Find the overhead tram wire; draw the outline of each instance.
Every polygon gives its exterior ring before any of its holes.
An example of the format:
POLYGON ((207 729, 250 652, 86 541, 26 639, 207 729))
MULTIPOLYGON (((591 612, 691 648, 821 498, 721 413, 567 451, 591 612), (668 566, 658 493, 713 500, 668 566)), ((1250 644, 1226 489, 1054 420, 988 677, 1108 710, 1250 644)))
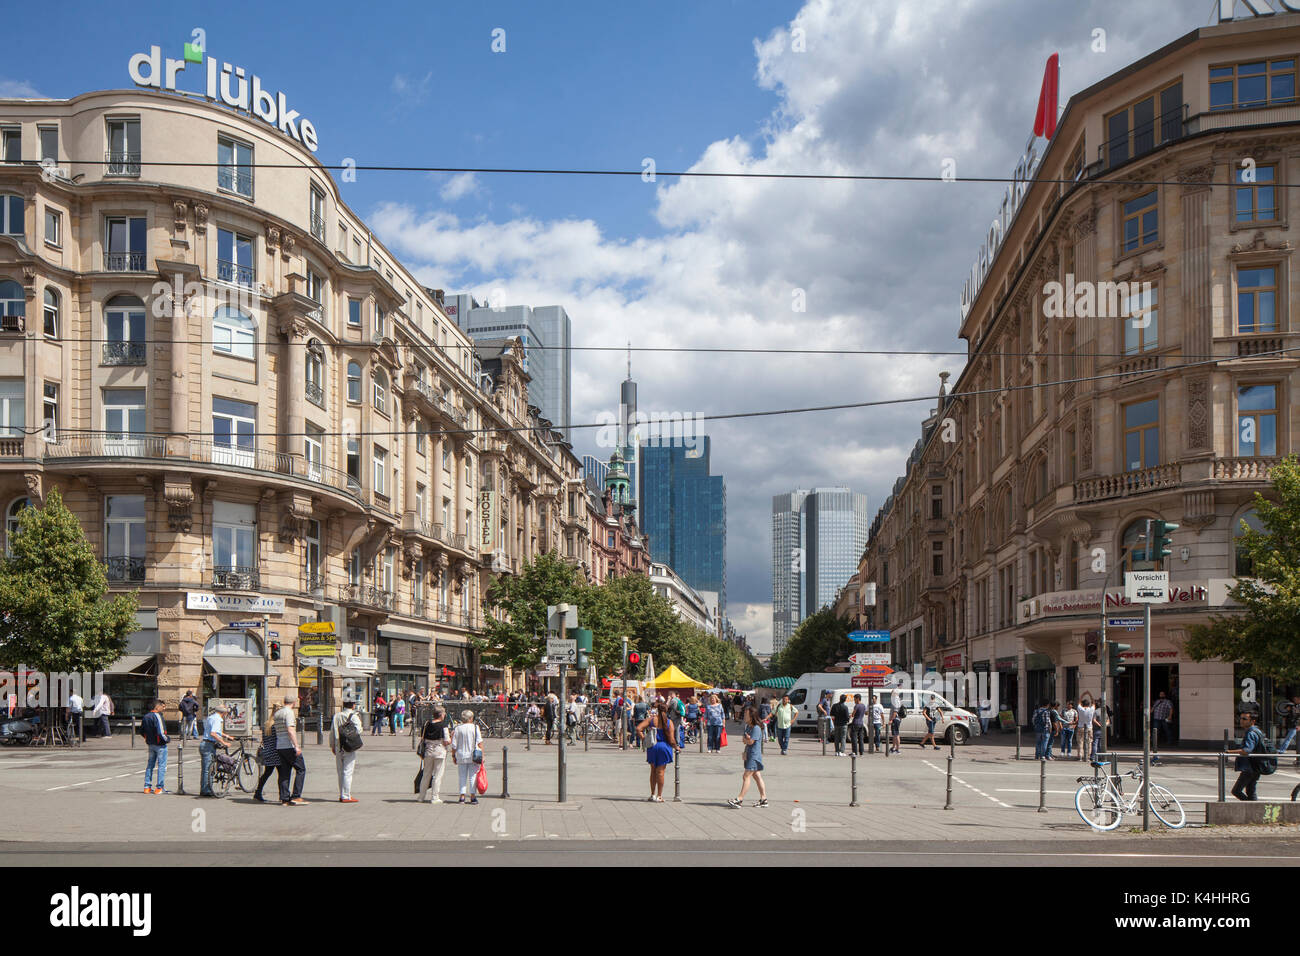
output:
MULTIPOLYGON (((744 412, 707 414, 694 417, 698 421, 720 421, 867 408, 940 401, 950 403, 955 400, 1034 389, 1122 378, 1139 381, 1167 373, 1237 361, 1239 356, 1225 356, 1140 372, 1121 371, 1089 376, 991 388, 901 398, 744 412)), ((260 437, 300 437, 310 434, 316 437, 397 437, 420 434, 420 430, 358 430, 311 432, 257 432, 260 437)), ((137 438, 154 438, 176 437, 199 438, 215 437, 218 433, 201 431, 115 431, 70 429, 69 433, 81 436, 107 434, 137 438)), ((430 430, 422 434, 462 436, 481 434, 492 436, 513 433, 532 433, 545 430, 539 425, 513 427, 457 428, 430 430)), ((565 431, 611 427, 609 422, 570 424, 565 430, 552 425, 550 431, 565 431)), ((1300 345, 1257 353, 1251 358, 1277 356, 1300 351, 1300 345)), ((41 434, 46 429, 42 427, 11 429, 29 435, 41 434)))

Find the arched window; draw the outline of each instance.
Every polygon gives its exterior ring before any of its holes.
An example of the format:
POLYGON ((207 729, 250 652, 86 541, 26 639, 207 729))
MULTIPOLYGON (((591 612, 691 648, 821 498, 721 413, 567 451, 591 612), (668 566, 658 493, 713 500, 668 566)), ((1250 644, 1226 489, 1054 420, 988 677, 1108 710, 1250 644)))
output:
POLYGON ((204 648, 204 656, 243 657, 260 657, 264 655, 260 640, 243 630, 228 629, 215 632, 207 641, 204 648))
POLYGON ((347 365, 347 401, 353 403, 360 403, 362 399, 361 394, 361 369, 359 364, 354 361, 349 361, 347 365))
POLYGON ((47 288, 44 293, 44 335, 54 338, 58 338, 59 322, 60 300, 58 292, 52 289, 47 288))
POLYGON ((6 554, 11 554, 11 546, 18 529, 19 516, 23 510, 31 506, 30 498, 23 497, 14 501, 6 512, 5 535, 5 542, 6 554))
POLYGON ((240 310, 225 306, 217 310, 213 319, 213 346, 215 351, 246 359, 253 359, 257 332, 256 325, 252 318, 240 310))
POLYGON ((1255 531, 1264 531, 1264 526, 1255 509, 1251 509, 1243 515, 1234 525, 1235 574, 1239 577, 1249 577, 1254 575, 1253 560, 1244 547, 1242 539, 1244 535, 1243 524, 1255 531))
POLYGON ((24 327, 23 317, 25 316, 25 296, 23 288, 19 283, 11 280, 0 281, 0 328, 7 331, 21 331, 24 327))
POLYGON ((375 409, 380 412, 385 412, 388 380, 386 375, 383 370, 376 368, 373 374, 373 404, 375 409))
POLYGON ((1162 570, 1162 563, 1148 560, 1134 560, 1132 555, 1135 550, 1145 554, 1147 547, 1146 531, 1148 518, 1139 518, 1128 525, 1124 532, 1122 540, 1123 555, 1122 566, 1123 571, 1139 571, 1162 570))

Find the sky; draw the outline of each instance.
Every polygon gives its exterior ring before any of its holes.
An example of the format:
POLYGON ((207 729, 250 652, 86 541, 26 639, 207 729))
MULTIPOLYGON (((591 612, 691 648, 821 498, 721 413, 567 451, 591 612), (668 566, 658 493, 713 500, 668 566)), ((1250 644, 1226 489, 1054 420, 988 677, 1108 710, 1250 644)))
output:
MULTIPOLYGON (((0 67, 0 96, 66 97, 90 90, 128 87, 127 60, 155 43, 174 57, 196 27, 205 30, 207 53, 256 72, 316 126, 324 163, 643 170, 648 158, 657 170, 940 175, 945 160, 955 160, 957 176, 1010 176, 1032 131, 1044 61, 1059 51, 1061 100, 1210 20, 1218 0, 977 0, 673 0, 654 6, 598 2, 232 3, 216 8, 193 3, 141 4, 104 16, 102 4, 60 3, 61 55, 36 42, 13 45, 0 67)), ((507 304, 563 305, 571 316, 575 346, 806 349, 911 349, 965 353, 957 334, 960 291, 1003 188, 996 184, 803 181, 361 172, 342 195, 425 285, 507 304)), ((867 494, 873 516, 903 468, 932 400, 876 408, 710 422, 713 471, 727 478, 729 617, 759 652, 771 649, 771 497, 793 489, 842 484, 867 494)), ((632 355, 642 410, 692 416, 935 395, 941 370, 959 373, 962 356, 762 355, 645 351, 632 355)), ((577 351, 573 357, 573 423, 596 423, 615 415, 627 358, 622 351, 577 351)), ((28 3, 7 11, 6 23, 15 36, 43 36, 49 28, 46 8, 28 3)), ((592 429, 572 433, 576 453, 607 455, 592 429)))

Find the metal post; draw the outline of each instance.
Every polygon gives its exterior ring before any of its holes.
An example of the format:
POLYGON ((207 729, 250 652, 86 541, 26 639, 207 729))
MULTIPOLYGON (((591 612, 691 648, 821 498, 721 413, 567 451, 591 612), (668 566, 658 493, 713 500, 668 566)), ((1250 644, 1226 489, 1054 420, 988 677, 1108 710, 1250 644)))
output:
POLYGON ((827 737, 826 718, 820 716, 818 719, 819 732, 821 737, 822 755, 826 756, 827 737))
POLYGON ((1218 802, 1222 803, 1226 801, 1226 752, 1221 752, 1218 756, 1218 802))
POLYGON ((509 799, 508 784, 508 746, 503 746, 502 751, 502 799, 509 799))
MULTIPOLYGON (((1144 711, 1143 716, 1143 777, 1145 784, 1143 791, 1143 831, 1149 831, 1150 796, 1151 722, 1151 638, 1152 616, 1151 603, 1145 603, 1145 612, 1143 680, 1144 711)), ((1148 549, 1155 547, 1151 534, 1151 521, 1148 521, 1148 549)))
POLYGON ((627 677, 628 637, 622 637, 622 668, 623 682, 622 698, 623 706, 619 718, 620 749, 626 751, 627 745, 628 702, 627 697, 627 677))
POLYGON ((182 722, 182 732, 180 736, 179 751, 179 756, 177 762, 177 793, 181 795, 185 794, 183 782, 184 749, 185 739, 184 724, 182 722))
POLYGON ((952 782, 953 758, 950 754, 947 761, 947 773, 945 810, 950 810, 954 809, 952 803, 952 782))
POLYGON ((672 802, 682 802, 680 796, 680 777, 681 755, 682 751, 678 751, 677 757, 674 761, 674 797, 672 802))
POLYGON ((851 754, 851 800, 850 807, 856 807, 859 805, 857 797, 857 781, 856 758, 856 754, 851 754))
POLYGON ((1042 813, 1047 812, 1046 803, 1046 760, 1040 760, 1040 787, 1038 812, 1042 813))
POLYGON ((135 745, 136 729, 136 718, 133 714, 131 717, 131 749, 134 749, 135 745))
POLYGON ((582 724, 584 743, 584 752, 589 752, 590 725, 586 718, 588 717, 584 706, 582 717, 582 724))
MULTIPOLYGON (((557 755, 558 795, 558 803, 565 803, 567 798, 566 761, 566 753, 565 742, 567 734, 567 701, 559 699, 557 755)), ((562 663, 559 668, 560 672, 561 691, 564 691, 566 666, 562 663)))
POLYGON ((1016 741, 1015 760, 1019 761, 1021 758, 1021 727, 1017 721, 1016 726, 1016 741))
POLYGON ((532 720, 525 714, 526 738, 526 750, 531 751, 531 740, 532 720))

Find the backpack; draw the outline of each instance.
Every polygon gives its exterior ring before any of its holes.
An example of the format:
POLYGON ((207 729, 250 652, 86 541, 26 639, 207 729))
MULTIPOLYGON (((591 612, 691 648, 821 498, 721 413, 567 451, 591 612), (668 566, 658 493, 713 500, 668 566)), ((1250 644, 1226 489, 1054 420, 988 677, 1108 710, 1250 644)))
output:
POLYGON ((346 753, 354 752, 363 746, 363 741, 361 735, 352 719, 352 715, 350 712, 338 728, 338 740, 340 749, 346 753))
POLYGON ((1252 759, 1256 768, 1261 775, 1271 775, 1276 772, 1278 766, 1277 751, 1271 743, 1257 727, 1252 727, 1250 732, 1258 734, 1259 742, 1252 753, 1252 759), (1253 759, 1254 751, 1269 755, 1257 760, 1253 759))
POLYGON ((900 705, 897 711, 897 716, 900 720, 907 718, 907 710, 905 706, 900 705))

